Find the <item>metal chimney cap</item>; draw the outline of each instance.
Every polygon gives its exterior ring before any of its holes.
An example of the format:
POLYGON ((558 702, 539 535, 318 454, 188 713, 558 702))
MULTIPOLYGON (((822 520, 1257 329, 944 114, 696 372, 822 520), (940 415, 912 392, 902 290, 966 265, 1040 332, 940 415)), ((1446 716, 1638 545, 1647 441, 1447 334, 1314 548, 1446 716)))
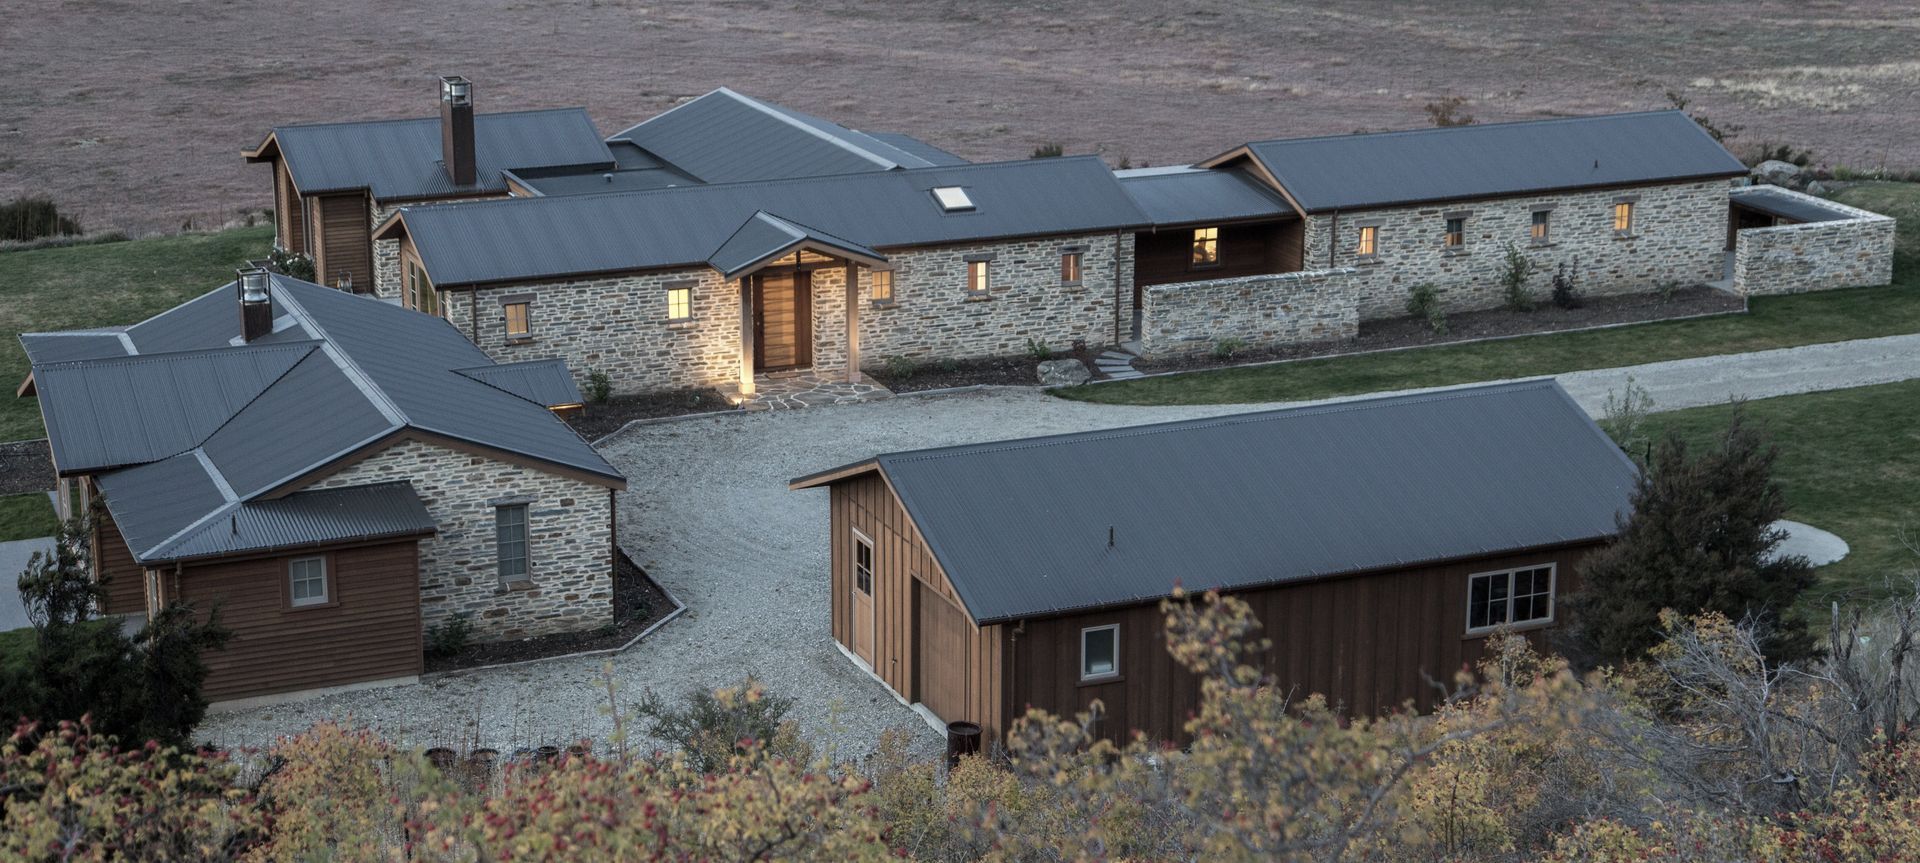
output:
POLYGON ((238 279, 240 283, 242 301, 246 303, 264 303, 269 301, 270 272, 264 268, 258 267, 247 267, 237 271, 238 279))
POLYGON ((462 76, 444 76, 440 79, 442 100, 453 105, 470 105, 472 84, 470 80, 462 76))

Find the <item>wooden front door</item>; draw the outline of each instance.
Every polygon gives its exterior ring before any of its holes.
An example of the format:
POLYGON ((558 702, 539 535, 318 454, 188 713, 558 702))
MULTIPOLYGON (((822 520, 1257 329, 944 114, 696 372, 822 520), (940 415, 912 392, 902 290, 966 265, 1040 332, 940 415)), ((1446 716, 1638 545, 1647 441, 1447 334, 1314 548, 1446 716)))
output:
POLYGON ((873 667, 874 663, 875 620, 874 615, 875 549, 872 540, 856 531, 854 535, 852 592, 851 638, 854 653, 873 667))
POLYGON ((755 371, 780 371, 811 366, 811 289, 809 272, 788 270, 779 272, 764 272, 754 277, 755 371))

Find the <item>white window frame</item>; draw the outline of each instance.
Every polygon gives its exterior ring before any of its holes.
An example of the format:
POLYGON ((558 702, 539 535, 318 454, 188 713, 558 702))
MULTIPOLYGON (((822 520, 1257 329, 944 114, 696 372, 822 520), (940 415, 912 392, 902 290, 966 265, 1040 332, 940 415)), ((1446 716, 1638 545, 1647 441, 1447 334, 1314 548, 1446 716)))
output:
POLYGON ((1465 621, 1467 634, 1474 635, 1490 633, 1500 629, 1529 629, 1553 624, 1557 614, 1557 563, 1533 564, 1506 569, 1472 573, 1467 578, 1468 584, 1465 600, 1465 621), (1545 617, 1519 621, 1513 619, 1513 606, 1515 598, 1513 587, 1513 578, 1516 573, 1536 571, 1545 568, 1548 572, 1547 606, 1549 611, 1545 617), (1478 627, 1472 625, 1474 607, 1473 586, 1477 579, 1504 577, 1507 585, 1505 617, 1501 622, 1478 627))
POLYGON ((975 209, 975 205, 964 188, 957 186, 934 187, 931 192, 937 202, 944 212, 950 213, 971 211, 975 209))
POLYGON ((1114 680, 1121 676, 1121 642, 1119 636, 1120 625, 1116 623, 1099 626, 1081 628, 1080 639, 1079 680, 1083 682, 1114 680), (1095 673, 1089 671, 1087 648, 1089 635, 1098 632, 1110 632, 1112 636, 1112 667, 1110 671, 1095 673))
POLYGON ((332 602, 330 574, 326 555, 316 555, 291 559, 288 563, 288 602, 292 608, 303 608, 326 605, 332 602), (300 583, 312 580, 310 576, 304 577, 296 573, 297 566, 314 561, 319 567, 320 596, 299 597, 297 587, 300 583))

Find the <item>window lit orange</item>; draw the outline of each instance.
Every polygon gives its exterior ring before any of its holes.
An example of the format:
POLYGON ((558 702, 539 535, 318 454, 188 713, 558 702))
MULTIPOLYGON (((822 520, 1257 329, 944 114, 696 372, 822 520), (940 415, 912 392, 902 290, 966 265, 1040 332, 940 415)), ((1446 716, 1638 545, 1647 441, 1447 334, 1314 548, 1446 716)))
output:
POLYGON ((873 270, 872 275, 872 284, 871 297, 873 303, 880 304, 890 303, 894 300, 893 287, 893 272, 889 270, 873 270))
POLYGON ((1633 202, 1615 202, 1613 209, 1613 228, 1616 233, 1623 235, 1630 234, 1633 226, 1633 202))
POLYGON ((967 289, 969 294, 982 295, 988 293, 990 287, 989 262, 984 260, 968 262, 968 276, 967 289))
POLYGON ((1063 283, 1078 283, 1082 280, 1081 263, 1081 252, 1066 252, 1061 255, 1061 279, 1063 283))
POLYGON ((521 302, 504 305, 506 332, 507 337, 511 339, 526 338, 530 336, 530 312, 528 303, 521 302))
POLYGON ((1218 239, 1218 227, 1206 227, 1193 230, 1191 266, 1211 266, 1219 263, 1218 239))
POLYGON ((1356 255, 1363 257, 1369 257, 1377 254, 1377 226, 1363 226, 1359 228, 1356 255))

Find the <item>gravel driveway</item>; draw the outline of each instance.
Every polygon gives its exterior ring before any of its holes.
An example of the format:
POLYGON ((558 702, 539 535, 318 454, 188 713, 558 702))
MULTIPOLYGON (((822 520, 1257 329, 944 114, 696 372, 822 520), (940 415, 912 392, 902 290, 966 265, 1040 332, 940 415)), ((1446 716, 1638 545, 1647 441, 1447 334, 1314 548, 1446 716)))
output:
MULTIPOLYGON (((1081 430, 1251 410, 1266 406, 1125 407, 1065 401, 1028 389, 1002 389, 960 395, 900 398, 863 404, 750 414, 732 413, 633 427, 601 447, 632 481, 621 499, 621 540, 645 568, 690 607, 687 614, 612 662, 623 703, 649 686, 674 694, 693 686, 720 686, 756 673, 774 690, 798 698, 793 715, 816 741, 844 757, 864 756, 884 728, 912 730, 927 754, 942 746, 938 734, 839 653, 830 639, 826 584, 828 520, 826 491, 789 492, 787 479, 887 451, 1081 430)), ((325 717, 363 722, 400 741, 423 745, 484 743, 502 749, 608 734, 604 692, 596 684, 604 659, 580 658, 445 677, 423 685, 359 692, 212 717, 203 729, 206 739, 226 745, 260 744, 325 717)), ((1663 410, 1920 377, 1920 336, 1902 336, 1567 374, 1560 381, 1592 413, 1631 371, 1663 410)))

